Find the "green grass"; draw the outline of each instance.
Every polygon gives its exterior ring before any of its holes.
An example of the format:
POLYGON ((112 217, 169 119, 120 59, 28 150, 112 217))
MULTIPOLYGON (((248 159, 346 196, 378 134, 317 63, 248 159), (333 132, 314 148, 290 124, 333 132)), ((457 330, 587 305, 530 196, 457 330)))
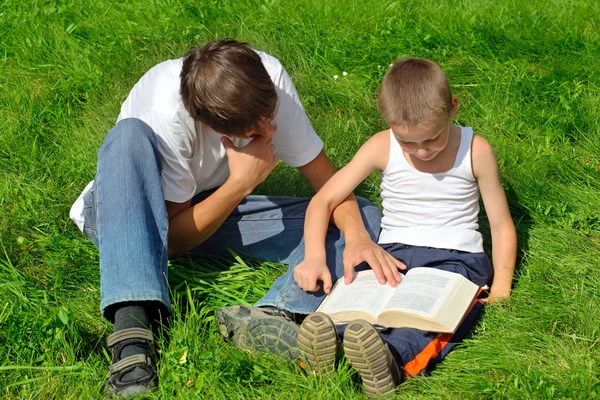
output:
MULTIPOLYGON (((519 237, 519 258, 511 300, 488 306, 473 334, 430 376, 410 379, 397 391, 397 398, 470 398, 584 399, 600 397, 600 233, 600 68, 600 2, 523 0, 492 1, 278 1, 274 0, 222 1, 165 0, 118 2, 80 0, 44 1, 3 0, 0 7, 0 397, 4 398, 70 399, 103 398, 102 384, 110 361, 103 340, 112 330, 99 314, 98 252, 68 219, 68 208, 95 172, 96 152, 131 87, 147 69, 162 60, 181 57, 189 47, 215 38, 234 37, 279 57, 293 79, 309 116, 335 165, 342 166, 372 133, 386 127, 378 115, 375 101, 378 85, 389 64, 401 54, 433 59, 445 69, 460 103, 456 123, 470 125, 493 144, 519 237)), ((240 260, 232 265, 174 263, 170 270, 176 316, 169 328, 170 340, 161 339, 160 389, 148 398, 363 398, 358 379, 344 363, 334 376, 320 380, 303 377, 296 366, 286 365, 273 356, 245 354, 219 339, 211 311, 218 306, 258 300, 285 266, 240 260)), ((280 165, 258 192, 309 196, 310 190, 296 171, 280 165)), ((356 192, 378 202, 377 176, 372 175, 356 192)))

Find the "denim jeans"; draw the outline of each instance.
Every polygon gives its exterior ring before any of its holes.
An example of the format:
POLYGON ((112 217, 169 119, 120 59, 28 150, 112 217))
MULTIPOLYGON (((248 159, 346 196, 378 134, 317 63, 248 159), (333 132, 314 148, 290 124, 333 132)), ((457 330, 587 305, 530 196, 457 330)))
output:
MULTIPOLYGON (((84 198, 84 232, 100 250, 101 300, 101 312, 110 319, 106 312, 108 306, 127 301, 158 301, 171 311, 167 279, 167 244, 168 218, 160 179, 161 167, 157 137, 148 125, 137 119, 126 119, 118 122, 108 134, 98 153, 98 167, 93 186, 84 198)), ((310 198, 263 196, 250 195, 243 200, 222 225, 209 239, 190 252, 191 256, 206 255, 223 255, 226 248, 263 260, 289 264, 288 272, 276 280, 266 295, 258 302, 256 306, 275 306, 292 312, 306 314, 313 312, 324 298, 324 292, 308 293, 299 288, 293 278, 293 269, 304 257, 303 225, 305 212, 310 198)), ((343 234, 331 224, 326 239, 327 261, 334 280, 343 276, 342 254, 344 246, 343 234)), ((372 239, 376 240, 379 234, 381 214, 379 208, 366 200, 358 198, 359 206, 366 227, 372 239)), ((195 196, 191 204, 197 204, 211 193, 207 192, 195 196)))

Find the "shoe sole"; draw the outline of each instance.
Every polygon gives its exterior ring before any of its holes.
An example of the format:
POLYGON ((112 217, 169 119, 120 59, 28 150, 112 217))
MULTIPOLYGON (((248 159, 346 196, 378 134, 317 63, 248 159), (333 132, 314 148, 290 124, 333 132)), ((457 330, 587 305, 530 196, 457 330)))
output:
POLYGON ((104 387, 105 391, 109 394, 109 398, 128 398, 133 397, 140 394, 149 393, 157 389, 158 387, 158 377, 155 372, 154 377, 152 377, 146 384, 133 381, 129 384, 124 385, 120 384, 118 388, 114 385, 115 384, 110 382, 110 372, 105 380, 104 387))
POLYGON ((222 307, 215 311, 215 319, 218 325, 219 331, 223 338, 232 342, 234 346, 245 350, 256 351, 265 351, 280 355, 288 361, 296 359, 299 355, 296 343, 299 327, 294 323, 282 317, 270 316, 252 307, 241 306, 222 307))
POLYGON ((368 397, 372 397, 393 391, 396 386, 389 363, 389 351, 384 341, 374 327, 364 320, 357 320, 349 323, 345 330, 343 344, 345 356, 352 368, 356 370, 361 377, 365 391, 368 397))
POLYGON ((143 385, 134 385, 130 386, 123 390, 117 393, 114 393, 114 396, 118 398, 128 398, 136 396, 142 394, 146 393, 147 394, 157 389, 157 384, 152 385, 147 387, 143 385))
POLYGON ((249 322, 246 329, 236 334, 233 338, 234 344, 241 348, 243 344, 256 351, 273 353, 278 355, 289 361, 295 360, 299 357, 299 353, 297 345, 297 340, 299 328, 295 323, 281 319, 272 318, 268 319, 257 320, 249 322))
POLYGON ((320 312, 316 312, 305 318, 298 333, 297 346, 301 356, 305 362, 307 371, 317 374, 324 372, 334 371, 337 348, 337 334, 335 326, 329 317, 325 314, 320 312))

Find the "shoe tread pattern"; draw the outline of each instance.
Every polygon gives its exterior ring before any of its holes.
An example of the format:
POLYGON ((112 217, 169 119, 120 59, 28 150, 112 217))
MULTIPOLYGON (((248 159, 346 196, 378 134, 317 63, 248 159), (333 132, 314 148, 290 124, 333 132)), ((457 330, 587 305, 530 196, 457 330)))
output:
POLYGON ((363 320, 357 320, 349 323, 345 331, 344 339, 343 343, 345 356, 352 368, 356 370, 361 377, 365 391, 368 397, 374 397, 394 390, 395 386, 393 374, 390 365, 387 346, 375 328, 370 324, 363 320))
POLYGON ((337 349, 337 335, 335 327, 330 318, 324 313, 317 312, 312 314, 305 318, 299 330, 297 343, 300 354, 304 361, 308 370, 316 374, 326 371, 333 371, 335 366, 335 361, 337 349))
POLYGON ((249 322, 246 329, 246 336, 249 346, 257 351, 265 351, 278 354, 291 361, 299 356, 297 345, 298 328, 294 323, 281 319, 263 319, 249 322))

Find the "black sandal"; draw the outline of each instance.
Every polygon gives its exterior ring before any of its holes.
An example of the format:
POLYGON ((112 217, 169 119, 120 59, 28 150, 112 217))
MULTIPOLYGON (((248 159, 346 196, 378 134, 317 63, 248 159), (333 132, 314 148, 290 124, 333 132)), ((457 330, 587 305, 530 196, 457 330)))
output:
POLYGON ((106 386, 115 396, 123 398, 137 395, 156 388, 158 385, 158 378, 154 358, 155 354, 154 349, 154 339, 152 334, 149 330, 142 328, 129 328, 111 334, 107 339, 107 346, 112 349, 112 364, 106 382, 106 386), (145 353, 132 355, 121 359, 121 354, 124 347, 133 344, 137 345, 146 349, 145 353), (123 380, 123 376, 131 372, 136 368, 141 368, 145 373, 141 377, 131 380, 123 380))

